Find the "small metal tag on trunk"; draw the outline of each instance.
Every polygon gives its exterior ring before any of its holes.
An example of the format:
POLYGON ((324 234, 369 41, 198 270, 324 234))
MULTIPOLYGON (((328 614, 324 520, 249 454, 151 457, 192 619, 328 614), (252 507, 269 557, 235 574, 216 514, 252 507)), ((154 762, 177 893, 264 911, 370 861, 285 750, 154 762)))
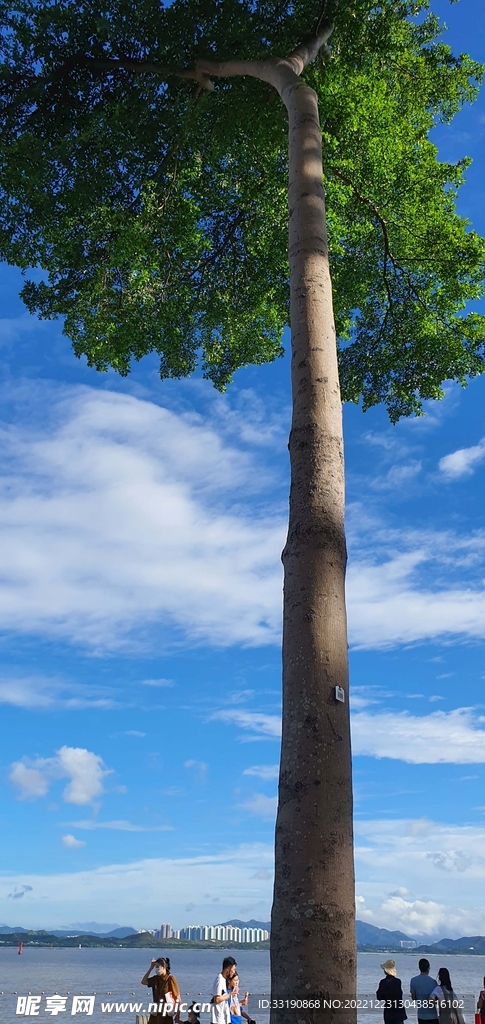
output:
POLYGON ((345 703, 345 694, 344 689, 340 686, 335 686, 335 699, 340 702, 345 703))

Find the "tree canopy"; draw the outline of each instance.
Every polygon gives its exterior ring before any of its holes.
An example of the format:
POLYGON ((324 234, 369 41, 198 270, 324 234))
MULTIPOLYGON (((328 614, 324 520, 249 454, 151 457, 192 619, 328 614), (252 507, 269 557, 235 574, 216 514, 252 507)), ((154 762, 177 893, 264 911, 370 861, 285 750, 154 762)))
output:
POLYGON ((44 318, 62 317, 76 354, 98 369, 128 374, 132 360, 157 351, 161 377, 183 377, 201 365, 203 374, 222 390, 239 366, 272 360, 282 353, 281 337, 288 320, 287 209, 287 127, 284 106, 271 86, 251 78, 218 79, 209 93, 183 75, 200 59, 264 59, 285 55, 309 33, 323 14, 334 21, 331 50, 305 71, 303 78, 317 90, 321 115, 329 244, 343 398, 369 406, 383 401, 392 419, 419 410, 422 400, 439 397, 443 380, 472 377, 485 369, 485 317, 464 308, 484 293, 485 243, 456 212, 455 201, 469 161, 441 163, 428 133, 474 99, 484 69, 467 55, 456 57, 442 39, 442 27, 423 0, 329 0, 322 15, 309 0, 176 0, 166 8, 157 0, 1 0, 0 110, 0 254, 28 275, 22 294, 28 309, 44 318))

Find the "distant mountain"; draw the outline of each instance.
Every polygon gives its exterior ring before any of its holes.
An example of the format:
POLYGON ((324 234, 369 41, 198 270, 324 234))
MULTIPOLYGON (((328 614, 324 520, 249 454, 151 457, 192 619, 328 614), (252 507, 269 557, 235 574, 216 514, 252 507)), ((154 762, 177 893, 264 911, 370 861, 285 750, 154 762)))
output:
POLYGON ((368 923, 356 920, 356 936, 358 944, 380 947, 391 946, 399 946, 401 941, 413 941, 408 935, 399 931, 391 931, 383 928, 379 928, 368 923))
MULTIPOLYGON (((120 926, 118 922, 102 923, 94 921, 88 921, 86 922, 75 922, 62 926, 62 931, 65 932, 69 931, 72 934, 81 934, 83 933, 108 935, 113 933, 118 929, 126 926, 120 926)), ((131 929, 131 931, 135 931, 135 929, 131 929)))
POLYGON ((106 933, 105 937, 109 937, 124 938, 130 935, 137 934, 137 930, 130 927, 118 927, 107 933, 106 933))
POLYGON ((263 922, 252 919, 248 921, 242 921, 237 919, 233 919, 228 921, 220 923, 222 926, 227 925, 243 928, 260 928, 265 930, 270 931, 271 927, 271 922, 263 922))
POLYGON ((441 953, 447 953, 476 954, 485 955, 485 936, 467 936, 455 939, 444 938, 435 943, 419 945, 418 952, 441 953))
POLYGON ((0 925, 0 934, 22 933, 27 930, 18 926, 12 927, 5 925, 0 925))
POLYGON ((124 938, 129 935, 137 934, 137 931, 129 926, 125 927, 119 926, 110 931, 106 932, 95 931, 94 929, 88 930, 71 928, 73 929, 68 929, 52 930, 50 934, 60 938, 75 935, 92 935, 104 938, 124 938))
MULTIPOLYGON (((399 946, 401 940, 406 941, 412 941, 408 935, 399 931, 392 931, 374 926, 361 921, 356 921, 356 930, 357 944, 362 945, 381 947, 391 947, 399 946)), ((243 928, 245 927, 260 928, 270 931, 271 927, 270 922, 263 922, 254 920, 246 921, 236 919, 232 919, 221 924, 226 925, 230 925, 243 928)))

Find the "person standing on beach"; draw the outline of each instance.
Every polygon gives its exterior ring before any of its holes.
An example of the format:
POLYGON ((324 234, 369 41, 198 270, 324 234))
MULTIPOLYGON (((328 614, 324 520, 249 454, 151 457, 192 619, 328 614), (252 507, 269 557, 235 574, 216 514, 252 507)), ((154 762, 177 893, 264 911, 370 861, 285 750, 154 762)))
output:
POLYGON ((417 1010, 418 1024, 429 1024, 430 1021, 437 1021, 438 1015, 435 1002, 430 999, 431 994, 436 987, 437 983, 435 979, 429 976, 430 964, 426 958, 421 958, 418 963, 420 974, 412 978, 410 982, 410 992, 412 999, 417 1003, 417 1010))
POLYGON ((231 998, 231 994, 227 989, 227 982, 236 972, 237 963, 233 957, 228 957, 223 960, 221 972, 216 977, 212 988, 211 1011, 211 1024, 231 1024, 229 1002, 231 998))
POLYGON ((150 1015, 148 1024, 173 1024, 174 1015, 176 1011, 176 1005, 180 999, 180 990, 176 979, 171 973, 170 960, 167 956, 152 960, 149 968, 140 982, 152 989, 152 1002, 157 1004, 159 1011, 150 1015), (168 1013, 163 1013, 168 1004, 172 1004, 174 1012, 168 1013), (149 977, 154 967, 156 972, 154 976, 149 977))
POLYGON ((477 1011, 480 1012, 482 1024, 485 1024, 485 976, 483 982, 483 986, 484 986, 479 995, 477 1005, 477 1011))
POLYGON ((459 1006, 459 1000, 453 989, 449 972, 447 968, 440 968, 438 972, 438 984, 431 994, 431 998, 435 999, 439 1013, 439 1024, 464 1024, 464 1020, 463 1015, 459 1006))
POLYGON ((247 1006, 249 992, 245 992, 244 998, 239 999, 239 978, 237 973, 234 969, 234 973, 228 978, 227 987, 231 997, 229 1001, 229 1007, 231 1024, 242 1024, 242 1017, 250 1024, 255 1024, 244 1008, 247 1006))
POLYGON ((395 960, 389 959, 380 966, 385 971, 385 978, 382 979, 376 992, 376 998, 384 1002, 383 1015, 385 1024, 399 1024, 408 1018, 403 1003, 403 996, 401 980, 397 976, 395 960))

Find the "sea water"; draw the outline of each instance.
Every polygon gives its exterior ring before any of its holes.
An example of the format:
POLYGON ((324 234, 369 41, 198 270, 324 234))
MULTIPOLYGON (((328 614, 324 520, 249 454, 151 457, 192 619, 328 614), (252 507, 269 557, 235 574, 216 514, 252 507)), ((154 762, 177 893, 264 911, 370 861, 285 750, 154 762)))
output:
MULTIPOLYGON (((18 1006, 38 1010, 38 1015, 28 1014, 31 1023, 75 1019, 77 1024, 109 1024, 135 1024, 137 1002, 148 1007, 150 991, 140 983, 153 958, 167 953, 162 947, 153 949, 99 948, 38 948, 26 946, 21 956, 14 947, 0 947, 0 1020, 5 1024, 26 1020, 25 1013, 17 1013, 18 1006), (73 996, 96 996, 90 1015, 81 1007, 73 1016, 73 996), (46 1013, 47 999, 55 994, 67 997, 58 1013, 46 1013), (41 997, 40 1002, 18 1004, 19 997, 27 998, 29 994, 33 997, 41 997), (128 1004, 122 1009, 118 1004, 128 1004)), ((398 954, 364 953, 358 955, 358 1021, 364 1024, 375 1024, 382 1021, 382 1011, 371 1006, 379 980, 384 976, 379 964, 390 955, 396 960, 398 976, 402 979, 404 998, 409 996, 409 979, 418 972, 418 955, 412 951, 398 954)), ((213 979, 219 971, 224 951, 207 949, 175 949, 168 952, 184 1001, 209 1002, 213 979)), ((485 974, 485 956, 430 956, 432 977, 441 966, 449 968, 454 991, 465 1000, 464 1011, 466 1024, 473 1024, 474 1005, 485 974)), ((269 955, 267 951, 230 950, 237 960, 241 991, 251 991, 249 1011, 258 1024, 269 1024, 268 1008, 261 1008, 260 1002, 269 997, 269 955)), ((408 1008, 408 1018, 415 1024, 416 1009, 408 1008)), ((203 1024, 210 1020, 207 1012, 200 1016, 203 1024)))

